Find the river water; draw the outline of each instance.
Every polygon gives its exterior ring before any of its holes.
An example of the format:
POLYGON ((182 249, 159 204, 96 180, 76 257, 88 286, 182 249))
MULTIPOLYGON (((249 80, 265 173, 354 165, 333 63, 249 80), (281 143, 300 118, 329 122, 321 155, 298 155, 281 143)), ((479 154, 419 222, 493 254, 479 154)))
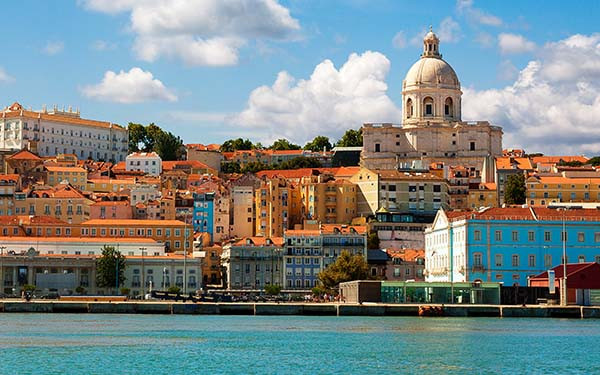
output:
POLYGON ((0 374, 444 374, 522 374, 600 373, 600 320, 585 320, 504 318, 342 317, 264 316, 105 315, 83 314, 0 314, 0 374))

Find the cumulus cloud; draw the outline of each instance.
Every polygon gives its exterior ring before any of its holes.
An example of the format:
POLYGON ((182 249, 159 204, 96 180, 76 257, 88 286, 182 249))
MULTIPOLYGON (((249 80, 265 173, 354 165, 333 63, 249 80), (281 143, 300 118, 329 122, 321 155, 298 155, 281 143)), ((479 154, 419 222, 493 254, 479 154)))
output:
POLYGON ((55 55, 63 51, 64 47, 64 42, 60 41, 48 41, 42 51, 46 54, 50 56, 55 55))
POLYGON ((14 81, 14 77, 10 76, 4 69, 5 68, 0 67, 0 82, 3 83, 13 82, 14 81))
POLYGON ((440 23, 439 30, 437 33, 439 38, 441 42, 449 42, 451 43, 459 41, 462 38, 460 25, 454 20, 450 17, 447 17, 440 23))
POLYGON ((509 81, 514 79, 518 76, 519 72, 519 71, 510 60, 504 60, 499 63, 498 68, 498 78, 501 80, 505 81, 509 81))
POLYGON ((399 31, 399 32, 395 34, 392 40, 392 45, 396 48, 402 49, 402 48, 406 47, 407 43, 406 37, 404 32, 403 31, 399 31))
POLYGON ((536 46, 535 43, 531 42, 521 35, 517 34, 506 33, 502 33, 498 35, 498 44, 500 48, 500 52, 503 54, 517 54, 521 53, 530 52, 534 50, 536 46))
POLYGON ((465 14, 469 21, 478 23, 483 25, 490 26, 501 26, 503 23, 502 19, 498 17, 484 11, 478 8, 474 7, 473 0, 458 0, 456 7, 459 14, 465 14))
POLYGON ((106 72, 101 82, 95 85, 88 85, 81 89, 82 93, 87 97, 98 100, 105 101, 123 103, 138 103, 152 100, 171 101, 177 101, 177 96, 167 89, 161 81, 153 77, 151 72, 135 67, 128 72, 122 70, 118 73, 111 71, 106 72))
POLYGON ((364 122, 400 122, 401 112, 388 97, 385 79, 390 67, 390 62, 382 53, 368 51, 361 54, 353 53, 338 71, 331 60, 325 60, 318 64, 308 79, 297 79, 284 71, 279 73, 273 85, 259 87, 252 91, 248 100, 247 108, 240 113, 229 118, 228 123, 235 125, 239 125, 244 129, 252 129, 257 136, 262 135, 261 141, 269 142, 282 136, 300 144, 306 142, 317 134, 338 138, 349 128, 356 128, 364 122))
POLYGON ((544 45, 540 49, 538 59, 529 62, 525 68, 521 70, 513 84, 504 88, 479 91, 471 88, 465 88, 463 98, 463 118, 470 120, 489 120, 504 127, 505 134, 504 141, 505 146, 523 147, 531 152, 540 151, 548 154, 583 153, 594 155, 600 154, 600 128, 597 120, 600 116, 600 33, 591 35, 574 35, 566 39, 544 45))
POLYGON ((160 57, 177 58, 189 65, 210 65, 214 66, 233 65, 237 63, 239 50, 249 40, 272 39, 290 39, 300 28, 298 21, 291 17, 289 10, 274 0, 239 0, 233 1, 211 0, 174 0, 170 1, 150 0, 129 1, 125 0, 85 0, 84 6, 92 10, 108 13, 130 12, 130 30, 136 34, 133 48, 139 58, 148 61, 154 61, 160 57))

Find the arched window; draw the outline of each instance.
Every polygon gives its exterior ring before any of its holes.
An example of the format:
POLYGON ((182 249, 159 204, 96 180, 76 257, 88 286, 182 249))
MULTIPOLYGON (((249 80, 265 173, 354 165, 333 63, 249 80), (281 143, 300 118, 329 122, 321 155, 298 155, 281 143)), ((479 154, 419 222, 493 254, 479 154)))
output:
POLYGON ((453 109, 453 102, 452 98, 449 97, 445 99, 444 112, 445 116, 449 117, 453 117, 454 116, 453 109))
POLYGON ((434 114, 433 104, 433 99, 430 97, 426 97, 423 101, 424 115, 427 116, 433 116, 434 114))
POLYGON ((411 118, 413 115, 413 106, 412 99, 409 98, 406 103, 406 114, 407 118, 411 118))

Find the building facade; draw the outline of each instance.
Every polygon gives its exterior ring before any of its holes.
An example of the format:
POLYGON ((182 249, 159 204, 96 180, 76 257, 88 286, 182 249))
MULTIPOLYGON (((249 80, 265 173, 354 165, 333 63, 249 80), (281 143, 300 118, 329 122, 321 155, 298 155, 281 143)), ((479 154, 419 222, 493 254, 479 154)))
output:
POLYGON ((127 155, 126 160, 126 171, 141 171, 149 175, 155 176, 159 176, 162 172, 162 160, 159 155, 155 152, 137 152, 127 155))

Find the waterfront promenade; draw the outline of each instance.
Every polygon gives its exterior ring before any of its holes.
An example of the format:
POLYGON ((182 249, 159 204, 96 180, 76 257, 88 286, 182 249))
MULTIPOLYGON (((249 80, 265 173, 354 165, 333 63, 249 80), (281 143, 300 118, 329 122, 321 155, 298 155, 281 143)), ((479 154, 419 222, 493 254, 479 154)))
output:
POLYGON ((82 313, 157 314, 218 315, 301 315, 324 316, 419 316, 419 307, 428 306, 437 306, 442 307, 441 316, 456 317, 539 317, 562 318, 600 318, 600 306, 589 307, 585 306, 557 306, 535 305, 520 306, 510 305, 446 305, 422 304, 384 304, 366 303, 362 304, 334 303, 212 303, 208 302, 196 303, 149 301, 123 301, 119 302, 97 301, 30 301, 0 300, 0 313, 82 313))

